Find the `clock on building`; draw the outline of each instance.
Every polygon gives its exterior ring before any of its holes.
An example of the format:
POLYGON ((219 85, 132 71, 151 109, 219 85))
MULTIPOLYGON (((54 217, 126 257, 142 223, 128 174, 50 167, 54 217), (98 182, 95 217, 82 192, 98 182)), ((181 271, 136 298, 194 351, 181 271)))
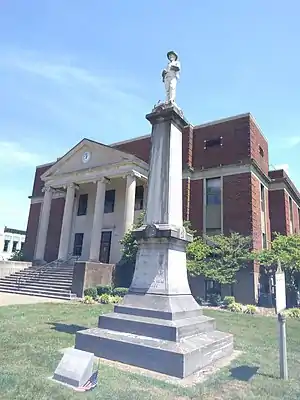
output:
POLYGON ((90 159, 91 155, 91 153, 87 151, 83 153, 82 158, 83 163, 87 163, 90 159))

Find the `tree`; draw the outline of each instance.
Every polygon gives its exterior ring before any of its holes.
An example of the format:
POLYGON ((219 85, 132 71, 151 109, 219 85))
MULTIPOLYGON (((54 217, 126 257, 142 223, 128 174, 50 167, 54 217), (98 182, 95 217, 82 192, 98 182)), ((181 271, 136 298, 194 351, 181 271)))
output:
POLYGON ((253 253, 254 259, 267 269, 276 268, 278 260, 280 260, 282 268, 289 271, 291 273, 300 272, 300 235, 298 234, 289 235, 289 236, 278 234, 280 233, 274 233, 274 238, 271 243, 271 247, 269 249, 265 249, 253 253))
POLYGON ((207 279, 213 280, 221 284, 235 284, 237 272, 242 268, 247 266, 251 259, 252 238, 247 236, 246 237, 237 233, 232 233, 228 237, 222 234, 209 237, 202 239, 198 237, 188 246, 187 252, 188 264, 187 262, 189 273, 193 276, 202 275, 207 279))
POLYGON ((25 261, 23 251, 21 250, 16 250, 12 255, 9 260, 10 261, 25 261))
POLYGON ((139 228, 143 225, 145 213, 145 210, 142 210, 140 214, 137 219, 137 220, 132 229, 132 230, 129 230, 125 233, 123 238, 120 242, 122 246, 122 257, 123 261, 135 263, 138 247, 136 239, 134 238, 133 231, 134 230, 139 228))
POLYGON ((263 268, 270 282, 269 286, 270 296, 271 294, 271 281, 277 268, 278 260, 281 262, 281 266, 285 272, 287 292, 288 292, 287 301, 291 306, 297 303, 297 291, 299 290, 300 282, 300 234, 295 234, 286 236, 278 233, 274 233, 274 237, 271 243, 271 248, 254 252, 253 255, 254 260, 259 262, 259 263, 263 268))

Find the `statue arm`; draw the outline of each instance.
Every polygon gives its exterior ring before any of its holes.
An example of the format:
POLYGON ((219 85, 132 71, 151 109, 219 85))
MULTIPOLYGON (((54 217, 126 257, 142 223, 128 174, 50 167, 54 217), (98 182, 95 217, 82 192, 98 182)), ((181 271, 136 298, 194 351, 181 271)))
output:
POLYGON ((175 63, 174 61, 171 65, 171 69, 177 72, 181 71, 180 70, 180 63, 175 61, 175 63))
POLYGON ((162 79, 164 82, 165 76, 167 73, 166 69, 165 68, 162 72, 162 79))

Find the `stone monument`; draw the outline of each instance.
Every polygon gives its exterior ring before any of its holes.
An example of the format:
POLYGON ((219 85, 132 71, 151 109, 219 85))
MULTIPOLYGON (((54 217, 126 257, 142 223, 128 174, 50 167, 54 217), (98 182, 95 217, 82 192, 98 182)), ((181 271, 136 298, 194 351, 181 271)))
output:
POLYGON ((184 230, 182 216, 182 130, 188 124, 176 103, 176 85, 179 75, 180 66, 177 54, 173 51, 168 53, 169 65, 162 73, 166 91, 166 101, 155 106, 151 113, 145 116, 152 125, 151 144, 151 156, 148 181, 148 195, 144 225, 134 232, 139 245, 134 276, 128 293, 121 304, 115 306, 113 313, 100 316, 98 327, 77 332, 74 348, 93 353, 99 357, 124 363, 181 378, 185 377, 221 358, 230 355, 233 350, 233 339, 232 335, 215 330, 215 319, 204 316, 200 307, 191 294, 187 276, 186 259, 186 246, 193 238, 184 230))

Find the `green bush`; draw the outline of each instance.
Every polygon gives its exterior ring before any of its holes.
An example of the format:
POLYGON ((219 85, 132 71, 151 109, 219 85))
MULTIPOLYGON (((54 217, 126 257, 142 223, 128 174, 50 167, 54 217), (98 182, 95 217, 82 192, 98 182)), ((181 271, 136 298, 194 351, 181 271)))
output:
POLYGON ((195 297, 195 299, 199 305, 203 305, 205 302, 203 298, 201 297, 197 297, 199 296, 195 297))
POLYGON ((107 304, 111 303, 111 296, 107 293, 105 293, 103 294, 98 297, 99 301, 103 304, 107 304))
POLYGON ((96 288, 98 296, 101 296, 103 294, 112 294, 112 287, 109 285, 98 285, 96 288))
POLYGON ((215 293, 212 293, 208 295, 208 302, 213 306, 220 306, 222 302, 221 297, 220 295, 215 293))
POLYGON ((84 296, 88 296, 94 298, 92 299, 96 299, 97 295, 97 289, 94 287, 90 288, 88 288, 84 290, 84 296))
POLYGON ((235 303, 235 297, 233 296, 225 296, 223 300, 223 303, 226 307, 233 303, 235 303))
POLYGON ((93 304, 95 303, 95 299, 94 301, 93 297, 87 295, 87 296, 84 297, 83 302, 83 303, 88 304, 93 304))
POLYGON ((296 319, 300 319, 300 308, 290 308, 292 309, 287 309, 284 313, 287 317, 296 319))
POLYGON ((128 293, 128 288, 121 287, 117 287, 113 289, 112 293, 114 296, 118 296, 123 297, 128 293))
POLYGON ((123 297, 115 295, 114 296, 110 296, 110 302, 114 304, 117 304, 122 302, 123 298, 123 297))
POLYGON ((257 309, 255 305, 246 305, 245 310, 244 308, 244 313, 247 314, 252 314, 252 315, 256 313, 257 311, 257 309))
POLYGON ((234 302, 229 305, 228 305, 227 309, 232 312, 241 312, 243 311, 243 307, 242 304, 234 302))

